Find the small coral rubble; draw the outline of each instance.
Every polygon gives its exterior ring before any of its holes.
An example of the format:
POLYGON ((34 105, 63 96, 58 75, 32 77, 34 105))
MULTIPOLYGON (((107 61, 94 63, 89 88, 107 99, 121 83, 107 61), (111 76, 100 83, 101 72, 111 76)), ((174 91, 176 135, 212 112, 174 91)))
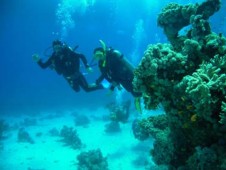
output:
POLYGON ((120 123, 126 123, 128 120, 130 113, 130 108, 131 102, 129 99, 128 101, 124 101, 120 103, 117 103, 115 102, 107 104, 107 106, 106 106, 110 112, 109 118, 111 122, 105 125, 105 132, 107 133, 111 133, 120 132, 121 130, 120 123))
POLYGON ((210 169, 213 167, 217 169, 225 168, 226 122, 226 38, 221 34, 212 33, 208 18, 220 9, 220 0, 206 0, 204 3, 192 5, 191 4, 183 6, 178 4, 172 3, 164 8, 158 18, 158 25, 162 26, 170 44, 161 44, 149 45, 138 67, 135 71, 135 77, 133 81, 135 90, 143 93, 145 105, 146 109, 155 109, 161 103, 166 113, 166 118, 168 122, 168 131, 160 129, 154 132, 160 132, 153 135, 153 130, 150 125, 153 121, 151 118, 144 122, 147 133, 156 139, 152 153, 154 161, 158 164, 163 164, 167 165, 169 169, 193 169, 193 167, 201 167, 198 169, 210 169), (179 35, 179 31, 189 24, 190 28, 185 35, 179 35), (211 155, 213 159, 209 161, 211 155))
POLYGON ((96 150, 91 150, 87 152, 81 152, 77 157, 78 162, 79 161, 77 170, 108 170, 108 165, 107 158, 105 157, 103 157, 102 152, 98 149, 96 150))
POLYGON ((130 108, 131 102, 129 99, 128 101, 124 101, 121 103, 114 103, 116 102, 110 103, 106 106, 110 112, 110 120, 118 122, 126 123, 128 120, 130 113, 130 108))
POLYGON ((0 119, 0 140, 4 138, 5 136, 5 132, 9 129, 9 125, 4 121, 6 120, 0 119))
POLYGON ((18 132, 17 138, 18 140, 18 142, 28 143, 33 144, 35 143, 33 139, 30 135, 24 128, 20 128, 18 132))
POLYGON ((82 143, 77 133, 76 129, 72 128, 73 127, 64 126, 63 127, 60 132, 60 137, 61 135, 62 139, 61 141, 67 146, 69 146, 74 149, 80 149, 82 147, 82 143))

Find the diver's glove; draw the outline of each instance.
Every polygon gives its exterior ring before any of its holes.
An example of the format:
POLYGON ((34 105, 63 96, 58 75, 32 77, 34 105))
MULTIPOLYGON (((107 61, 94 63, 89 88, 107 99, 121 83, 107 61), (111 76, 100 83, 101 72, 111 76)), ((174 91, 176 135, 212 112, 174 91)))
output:
POLYGON ((35 62, 39 62, 40 60, 40 58, 38 54, 34 54, 33 53, 32 58, 35 62))

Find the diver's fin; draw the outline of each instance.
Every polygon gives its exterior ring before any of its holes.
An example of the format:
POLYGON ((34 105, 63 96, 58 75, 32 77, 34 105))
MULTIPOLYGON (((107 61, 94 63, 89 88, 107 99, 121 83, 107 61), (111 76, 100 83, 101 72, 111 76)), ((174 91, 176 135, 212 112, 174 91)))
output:
POLYGON ((141 100, 141 98, 139 97, 135 97, 135 102, 134 100, 136 110, 141 114, 142 114, 141 100))

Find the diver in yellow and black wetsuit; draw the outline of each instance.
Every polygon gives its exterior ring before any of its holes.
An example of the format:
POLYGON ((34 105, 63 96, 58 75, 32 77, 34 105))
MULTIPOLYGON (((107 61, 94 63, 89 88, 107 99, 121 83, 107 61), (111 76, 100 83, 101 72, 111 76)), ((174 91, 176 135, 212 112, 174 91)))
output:
POLYGON ((94 59, 98 59, 98 65, 101 73, 100 77, 96 80, 96 84, 99 85, 105 78, 110 84, 111 82, 110 90, 113 91, 115 87, 120 87, 120 84, 127 91, 131 93, 135 98, 135 104, 137 109, 141 111, 140 104, 140 98, 142 94, 138 92, 135 92, 132 83, 134 76, 134 68, 121 53, 117 50, 110 48, 107 49, 104 43, 100 40, 102 47, 95 48, 93 54, 94 52, 94 59))

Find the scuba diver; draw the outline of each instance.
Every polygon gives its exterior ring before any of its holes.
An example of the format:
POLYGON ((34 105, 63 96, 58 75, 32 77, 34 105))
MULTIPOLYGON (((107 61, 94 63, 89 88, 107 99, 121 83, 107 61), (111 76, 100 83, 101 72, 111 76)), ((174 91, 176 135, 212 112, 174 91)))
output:
POLYGON ((63 76, 67 81, 73 89, 74 91, 79 92, 81 87, 84 91, 89 92, 101 89, 103 89, 103 88, 102 84, 95 84, 89 85, 86 80, 84 76, 80 71, 80 59, 81 59, 88 72, 92 72, 92 68, 88 65, 87 60, 83 54, 77 53, 75 52, 69 47, 65 44, 58 40, 54 40, 52 44, 53 52, 52 54, 46 62, 42 61, 38 54, 35 54, 32 56, 34 61, 37 62, 40 67, 44 69, 48 67, 55 70, 59 75, 63 75, 63 76))
POLYGON ((100 41, 102 47, 95 48, 93 52, 94 56, 94 59, 98 60, 98 65, 101 73, 100 77, 96 80, 96 84, 99 85, 105 78, 111 85, 109 90, 113 91, 115 87, 121 88, 122 85, 124 87, 126 91, 130 92, 135 98, 135 105, 138 111, 139 109, 140 111, 140 98, 142 94, 138 92, 135 92, 132 83, 134 76, 134 68, 118 50, 115 50, 111 48, 106 48, 106 47, 105 43, 101 40, 100 41))

